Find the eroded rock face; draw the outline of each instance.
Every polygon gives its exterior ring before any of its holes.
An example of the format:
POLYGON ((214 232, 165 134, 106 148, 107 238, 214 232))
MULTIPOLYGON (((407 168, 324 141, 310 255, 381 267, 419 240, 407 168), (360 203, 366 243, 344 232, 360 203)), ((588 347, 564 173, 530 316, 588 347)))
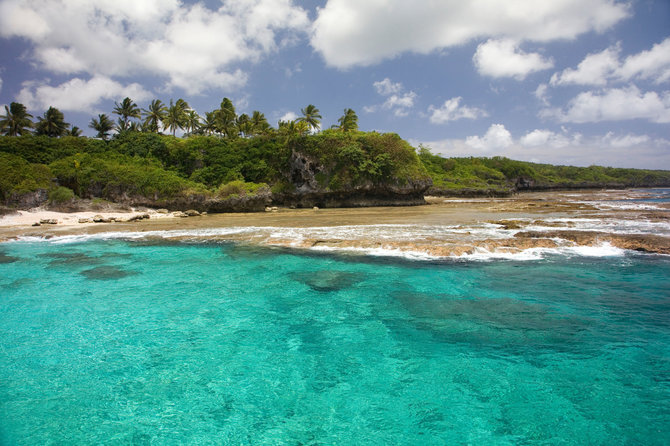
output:
POLYGON ((334 175, 332 166, 325 166, 317 159, 303 153, 293 151, 290 158, 288 176, 292 184, 295 188, 293 192, 273 195, 273 201, 289 207, 306 208, 318 207, 323 208, 347 207, 386 206, 400 206, 425 204, 424 195, 433 182, 430 178, 401 181, 396 178, 386 177, 377 182, 368 181, 361 181, 353 185, 342 185, 335 190, 331 189, 330 184, 334 175))

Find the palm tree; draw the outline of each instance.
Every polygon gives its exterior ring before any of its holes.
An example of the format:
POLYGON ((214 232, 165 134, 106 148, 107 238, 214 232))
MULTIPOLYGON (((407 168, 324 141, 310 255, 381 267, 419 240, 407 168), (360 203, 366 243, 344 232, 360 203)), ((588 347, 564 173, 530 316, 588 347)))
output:
POLYGON ((264 134, 264 133, 268 132, 271 127, 266 118, 264 114, 259 111, 254 111, 251 117, 252 131, 254 135, 264 134))
POLYGON ((187 102, 180 98, 175 104, 171 99, 164 122, 165 128, 172 131, 174 137, 177 129, 182 129, 185 127, 187 119, 187 111, 189 107, 187 102))
POLYGON ((154 99, 149 105, 148 109, 143 109, 144 119, 143 126, 146 130, 151 132, 158 133, 160 128, 160 124, 166 119, 167 111, 167 107, 158 99, 154 99))
POLYGON ((97 131, 96 137, 106 140, 110 133, 115 127, 113 121, 105 114, 99 114, 97 119, 93 118, 89 124, 89 127, 97 131))
POLYGON ((27 112, 26 108, 22 103, 12 102, 9 106, 5 106, 6 115, 0 117, 0 126, 4 135, 11 136, 17 136, 30 133, 30 129, 33 127, 33 122, 29 119, 33 117, 27 112))
POLYGON ((297 121, 301 122, 305 122, 313 131, 317 131, 320 127, 320 121, 322 117, 319 110, 313 105, 309 104, 305 109, 301 109, 302 117, 297 118, 297 121))
POLYGON ((234 138, 238 133, 236 122, 237 117, 234 106, 229 98, 224 98, 221 103, 220 108, 216 110, 217 116, 217 131, 227 137, 234 138))
POLYGON ((247 114, 244 113, 238 116, 236 124, 239 131, 244 137, 250 136, 253 132, 253 125, 250 118, 247 114))
POLYGON ((344 110, 344 115, 338 119, 338 123, 340 124, 338 128, 344 132, 352 131, 358 130, 358 117, 353 109, 349 108, 344 110))
POLYGON ((140 108, 128 97, 127 97, 119 104, 115 102, 115 108, 112 112, 120 116, 119 121, 119 130, 124 131, 128 129, 128 122, 129 118, 133 118, 140 119, 141 115, 140 108))
POLYGON ((38 117, 38 121, 35 126, 37 136, 38 135, 44 135, 52 137, 59 137, 64 135, 67 133, 69 124, 65 122, 63 113, 54 107, 49 107, 49 109, 45 112, 43 117, 38 117))
POLYGON ((201 127, 201 119, 195 110, 189 109, 186 113, 185 121, 184 127, 187 133, 193 134, 195 132, 201 127))
POLYGON ((200 128, 205 134, 210 135, 217 131, 217 114, 215 110, 210 112, 206 112, 205 118, 203 123, 202 123, 200 128))
POLYGON ((79 127, 75 126, 72 126, 71 129, 68 130, 66 134, 68 136, 76 137, 80 137, 82 135, 82 131, 79 127))

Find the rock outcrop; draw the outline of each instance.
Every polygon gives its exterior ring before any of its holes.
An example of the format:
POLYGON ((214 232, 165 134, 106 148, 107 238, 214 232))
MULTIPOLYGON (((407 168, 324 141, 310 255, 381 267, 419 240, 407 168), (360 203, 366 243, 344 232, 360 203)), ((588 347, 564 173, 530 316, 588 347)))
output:
POLYGON ((273 194, 272 199, 274 203, 290 207, 305 208, 361 207, 372 206, 401 206, 425 204, 424 194, 432 184, 432 180, 428 176, 415 178, 401 179, 390 176, 381 177, 376 180, 362 178, 355 181, 343 181, 334 185, 337 172, 335 166, 323 164, 320 159, 294 150, 291 155, 287 175, 293 190, 273 194))

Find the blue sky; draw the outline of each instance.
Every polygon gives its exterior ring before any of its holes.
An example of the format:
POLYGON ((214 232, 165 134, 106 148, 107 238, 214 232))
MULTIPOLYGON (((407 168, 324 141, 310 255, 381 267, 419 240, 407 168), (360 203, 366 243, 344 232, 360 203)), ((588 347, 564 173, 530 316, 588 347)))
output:
POLYGON ((262 110, 274 126, 279 119, 299 116, 300 109, 311 103, 321 110, 324 128, 335 124, 346 107, 358 112, 360 129, 396 132, 416 146, 422 144, 445 156, 499 156, 548 163, 670 169, 670 3, 666 0, 411 0, 204 0, 0 0, 0 104, 23 102, 35 117, 53 105, 65 113, 66 120, 93 134, 86 124, 99 113, 111 113, 115 102, 129 96, 143 108, 155 97, 165 102, 182 97, 201 115, 218 107, 223 97, 231 98, 239 113, 262 110))

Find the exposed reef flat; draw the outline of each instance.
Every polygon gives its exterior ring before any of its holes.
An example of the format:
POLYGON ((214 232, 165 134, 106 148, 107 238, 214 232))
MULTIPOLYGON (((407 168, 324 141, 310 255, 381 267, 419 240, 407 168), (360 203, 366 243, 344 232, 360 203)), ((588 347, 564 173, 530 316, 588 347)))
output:
POLYGON ((122 221, 104 225, 71 223, 35 227, 23 225, 1 225, 10 215, 0 220, 0 240, 7 240, 25 236, 51 237, 104 234, 104 237, 212 241, 235 241, 261 245, 325 251, 340 251, 425 258, 441 258, 490 256, 507 258, 535 256, 542 252, 558 251, 582 254, 615 253, 626 250, 670 255, 670 203, 645 199, 646 190, 615 190, 608 191, 543 192, 523 194, 505 198, 450 199, 439 197, 426 197, 427 206, 336 209, 297 209, 279 208, 272 212, 212 214, 195 218, 162 218, 152 214, 152 218, 140 221, 122 221))

